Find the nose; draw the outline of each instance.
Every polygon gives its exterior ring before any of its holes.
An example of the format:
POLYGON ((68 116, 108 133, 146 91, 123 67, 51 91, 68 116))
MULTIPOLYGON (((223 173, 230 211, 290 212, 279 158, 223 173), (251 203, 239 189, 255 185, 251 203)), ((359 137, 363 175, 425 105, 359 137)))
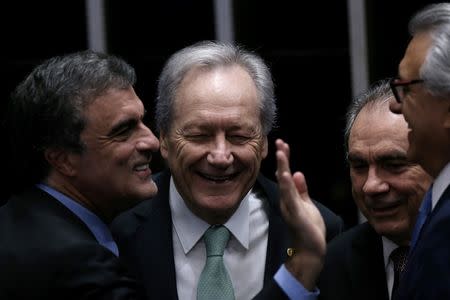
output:
POLYGON ((376 167, 369 167, 367 178, 364 184, 363 188, 363 192, 368 195, 375 195, 381 193, 383 193, 389 191, 389 186, 387 182, 380 176, 379 171, 376 167))
POLYGON ((140 131, 141 133, 136 144, 136 149, 139 151, 148 151, 157 152, 159 149, 159 141, 158 139, 151 130, 151 129, 142 123, 141 125, 140 123, 140 131))
POLYGON ((232 152, 230 151, 230 147, 224 135, 221 135, 216 137, 214 141, 211 144, 211 148, 208 153, 207 158, 208 163, 220 168, 225 168, 229 166, 233 163, 234 158, 232 152))
POLYGON ((389 101, 389 108, 391 111, 392 112, 396 114, 401 114, 402 112, 402 103, 397 102, 393 96, 389 101))

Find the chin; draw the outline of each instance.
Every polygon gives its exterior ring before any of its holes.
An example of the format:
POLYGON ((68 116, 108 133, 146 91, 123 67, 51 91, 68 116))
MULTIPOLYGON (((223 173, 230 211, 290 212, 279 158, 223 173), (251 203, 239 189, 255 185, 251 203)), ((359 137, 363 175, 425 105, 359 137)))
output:
POLYGON ((225 201, 221 201, 217 200, 214 201, 210 200, 205 202, 204 201, 203 207, 208 210, 213 211, 225 211, 231 209, 233 206, 229 203, 225 201))
POLYGON ((144 198, 149 198, 153 197, 157 194, 158 190, 157 186, 156 185, 153 181, 149 181, 149 182, 144 183, 146 184, 140 186, 135 189, 140 194, 141 198, 146 199, 144 198))
POLYGON ((212 197, 214 198, 209 197, 208 199, 204 199, 202 206, 204 207, 204 209, 208 210, 213 213, 215 212, 219 212, 219 214, 226 214, 230 211, 234 211, 239 205, 239 201, 235 201, 234 199, 229 199, 219 197, 212 197))
POLYGON ((402 237, 406 235, 408 235, 409 229, 404 223, 396 223, 390 222, 385 224, 381 224, 376 227, 375 228, 378 233, 385 236, 390 237, 402 237))

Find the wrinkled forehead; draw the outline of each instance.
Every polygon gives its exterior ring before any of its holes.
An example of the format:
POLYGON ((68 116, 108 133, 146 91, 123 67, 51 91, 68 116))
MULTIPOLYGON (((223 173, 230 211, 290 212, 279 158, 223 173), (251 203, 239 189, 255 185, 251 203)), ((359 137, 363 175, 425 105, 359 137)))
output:
POLYGON ((408 126, 402 115, 392 113, 389 109, 387 102, 374 105, 366 105, 360 112, 356 118, 351 130, 349 137, 349 152, 358 149, 362 151, 371 148, 371 150, 392 148, 402 152, 406 151, 408 147, 408 138, 407 140, 408 126))

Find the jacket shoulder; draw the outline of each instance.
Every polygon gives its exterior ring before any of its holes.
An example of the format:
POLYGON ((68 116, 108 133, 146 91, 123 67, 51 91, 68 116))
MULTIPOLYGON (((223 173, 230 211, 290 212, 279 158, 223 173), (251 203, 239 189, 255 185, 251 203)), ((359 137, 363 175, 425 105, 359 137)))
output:
POLYGON ((124 239, 126 239, 134 234, 141 225, 144 222, 149 218, 151 218, 151 214, 155 211, 159 210, 161 206, 168 206, 168 199, 170 176, 170 174, 167 170, 154 175, 153 179, 158 187, 158 191, 155 197, 144 200, 134 207, 128 210, 123 212, 116 217, 111 224, 110 228, 115 240, 119 243, 124 239))

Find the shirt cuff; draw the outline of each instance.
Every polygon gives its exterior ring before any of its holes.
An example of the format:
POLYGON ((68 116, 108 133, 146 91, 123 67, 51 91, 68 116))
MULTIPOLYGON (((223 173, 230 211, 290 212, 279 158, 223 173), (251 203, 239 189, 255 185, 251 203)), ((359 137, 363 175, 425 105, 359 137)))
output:
POLYGON ((274 277, 274 279, 283 291, 288 297, 289 299, 310 300, 316 300, 320 292, 317 287, 312 291, 307 290, 286 268, 284 263, 278 270, 274 277))

